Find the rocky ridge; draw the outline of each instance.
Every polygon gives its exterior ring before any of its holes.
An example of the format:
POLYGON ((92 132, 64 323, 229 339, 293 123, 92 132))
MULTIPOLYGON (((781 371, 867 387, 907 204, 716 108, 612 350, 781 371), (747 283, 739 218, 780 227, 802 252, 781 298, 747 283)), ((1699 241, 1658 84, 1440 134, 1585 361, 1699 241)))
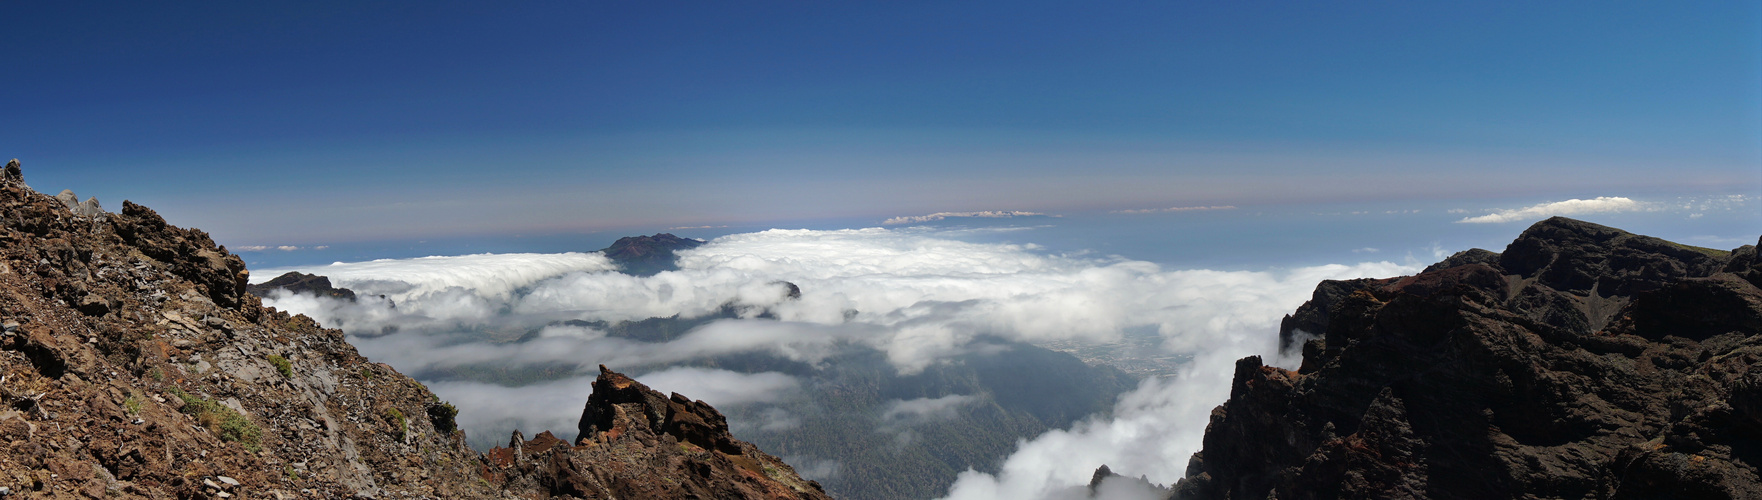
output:
POLYGON ((1257 356, 1238 361, 1230 399, 1214 411, 1203 442, 1172 498, 1762 498, 1762 299, 1762 261, 1748 244, 1730 252, 1696 248, 1576 220, 1555 217, 1531 226, 1501 254, 1477 249, 1458 254, 1412 277, 1323 282, 1311 301, 1284 320, 1281 343, 1303 351, 1302 367, 1294 372, 1264 365, 1257 356))
MULTIPOLYGON (((784 465, 743 443, 712 441, 724 458, 707 468, 643 469, 662 462, 601 463, 595 454, 564 461, 575 475, 505 467, 508 463, 470 450, 453 420, 457 411, 414 380, 359 355, 340 330, 324 328, 310 319, 264 307, 248 290, 245 263, 199 230, 174 227, 150 209, 124 200, 120 214, 101 211, 95 199, 79 204, 70 192, 56 198, 37 193, 26 185, 17 159, 0 170, 0 470, 0 496, 19 494, 31 498, 522 498, 548 495, 605 498, 603 492, 633 491, 645 481, 689 491, 725 491, 702 486, 725 480, 748 484, 752 480, 719 464, 756 464, 771 483, 813 489, 784 465), (548 477, 581 478, 597 474, 623 474, 623 489, 531 489, 548 477)), ((716 410, 674 395, 689 414, 715 431, 716 410)), ((548 433, 521 443, 522 457, 546 452, 548 433)), ((747 487, 753 498, 795 498, 798 494, 747 487)), ((695 442, 687 438, 670 453, 687 454, 695 442)))
POLYGON ((0 173, 0 317, 5 322, 0 354, 0 486, 32 497, 263 498, 379 496, 398 497, 494 497, 498 493, 477 480, 476 456, 453 430, 450 409, 419 384, 359 355, 338 330, 324 329, 309 319, 265 308, 244 289, 248 274, 242 261, 201 231, 172 226, 149 208, 125 201, 121 213, 94 212, 96 201, 71 205, 72 193, 54 199, 29 189, 16 159, 0 173))
POLYGON ((354 291, 347 288, 335 287, 328 277, 297 272, 289 272, 261 284, 247 285, 246 291, 256 296, 263 297, 275 290, 284 290, 288 293, 305 293, 320 296, 352 301, 356 300, 356 295, 354 291))

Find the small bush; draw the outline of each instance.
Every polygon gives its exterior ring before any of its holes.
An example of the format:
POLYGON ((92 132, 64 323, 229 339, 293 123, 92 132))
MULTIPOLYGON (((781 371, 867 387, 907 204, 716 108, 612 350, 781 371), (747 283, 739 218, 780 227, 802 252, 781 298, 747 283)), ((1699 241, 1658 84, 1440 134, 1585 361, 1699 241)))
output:
POLYGON ((202 425, 225 441, 239 442, 248 450, 255 452, 260 451, 261 429, 243 415, 217 402, 187 393, 180 388, 172 387, 171 392, 185 402, 180 411, 193 417, 202 425))
POLYGON ((128 415, 133 416, 138 416, 142 409, 142 404, 140 400, 134 396, 130 396, 124 400, 124 405, 128 415))
POLYGON ((401 441, 408 432, 407 424, 404 414, 396 408, 391 408, 386 411, 385 416, 387 423, 391 425, 395 431, 395 436, 401 441))
POLYGON ((271 354, 267 356, 267 360, 276 367, 277 371, 285 377, 292 377, 291 363, 285 358, 276 354, 271 354))
POLYGON ((154 367, 149 371, 148 375, 156 381, 163 382, 165 378, 164 372, 160 368, 154 367))
POLYGON ((427 409, 427 413, 434 428, 440 433, 444 435, 449 435, 457 428, 456 421, 458 410, 454 405, 444 401, 439 401, 430 405, 427 409))

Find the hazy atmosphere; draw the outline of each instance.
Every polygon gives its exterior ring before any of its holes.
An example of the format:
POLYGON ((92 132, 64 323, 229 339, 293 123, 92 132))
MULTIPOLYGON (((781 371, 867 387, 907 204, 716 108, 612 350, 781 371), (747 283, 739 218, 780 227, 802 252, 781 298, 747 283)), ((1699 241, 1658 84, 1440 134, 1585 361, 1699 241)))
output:
POLYGON ((1250 4, 997 2, 778 3, 468 2, 241 4, 1 3, 0 156, 21 158, 37 192, 72 191, 117 212, 125 199, 151 207, 175 225, 202 229, 249 265, 253 284, 293 271, 324 275, 359 299, 271 291, 263 303, 343 330, 363 355, 413 377, 459 408, 458 423, 479 451, 548 429, 570 440, 601 363, 656 388, 704 400, 727 414, 734 434, 781 458, 840 498, 1078 498, 1097 466, 1166 486, 1181 478, 1242 356, 1293 369, 1301 359, 1278 350, 1279 321, 1310 298, 1320 280, 1406 276, 1470 247, 1499 251, 1533 222, 1562 215, 1720 251, 1754 243, 1762 230, 1762 5, 1752 2, 1250 4), (664 271, 637 273, 599 251, 622 237, 658 233, 700 240, 664 271))

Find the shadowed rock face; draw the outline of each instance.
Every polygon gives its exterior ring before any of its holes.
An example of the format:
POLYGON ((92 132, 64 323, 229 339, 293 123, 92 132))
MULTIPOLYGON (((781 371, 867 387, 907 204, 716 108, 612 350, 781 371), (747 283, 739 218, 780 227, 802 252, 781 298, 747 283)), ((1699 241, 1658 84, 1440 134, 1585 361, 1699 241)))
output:
POLYGON ((711 406, 676 393, 666 396, 602 365, 578 427, 580 435, 572 447, 547 432, 527 441, 516 430, 508 448, 494 448, 488 453, 490 465, 483 470, 486 479, 513 493, 525 496, 544 495, 602 498, 829 499, 819 484, 802 478, 788 464, 730 436, 725 418, 711 406))
POLYGON ((649 276, 664 271, 673 271, 678 269, 676 251, 694 248, 703 245, 703 241, 678 237, 669 233, 660 233, 650 236, 623 237, 601 251, 627 274, 639 276, 649 276))
POLYGON ((1288 318, 1280 335, 1290 343, 1296 329, 1321 336, 1302 344, 1304 360, 1299 372, 1264 366, 1256 356, 1238 361, 1230 400, 1213 412, 1201 452, 1195 454, 1174 498, 1762 498, 1762 297, 1754 246, 1727 253, 1693 248, 1572 219, 1554 218, 1530 227, 1501 254, 1477 250, 1458 255, 1413 277, 1322 283, 1313 299, 1288 318))

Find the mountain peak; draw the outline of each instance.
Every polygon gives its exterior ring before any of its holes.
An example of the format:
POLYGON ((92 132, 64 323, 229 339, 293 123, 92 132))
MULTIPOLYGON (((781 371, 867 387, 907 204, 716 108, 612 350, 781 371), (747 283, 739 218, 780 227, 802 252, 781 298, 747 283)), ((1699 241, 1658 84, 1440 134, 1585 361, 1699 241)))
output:
POLYGON ((639 276, 649 276, 660 272, 677 270, 677 251, 694 248, 703 245, 703 241, 679 237, 669 233, 658 233, 651 236, 642 236, 622 237, 601 251, 628 274, 639 276))

